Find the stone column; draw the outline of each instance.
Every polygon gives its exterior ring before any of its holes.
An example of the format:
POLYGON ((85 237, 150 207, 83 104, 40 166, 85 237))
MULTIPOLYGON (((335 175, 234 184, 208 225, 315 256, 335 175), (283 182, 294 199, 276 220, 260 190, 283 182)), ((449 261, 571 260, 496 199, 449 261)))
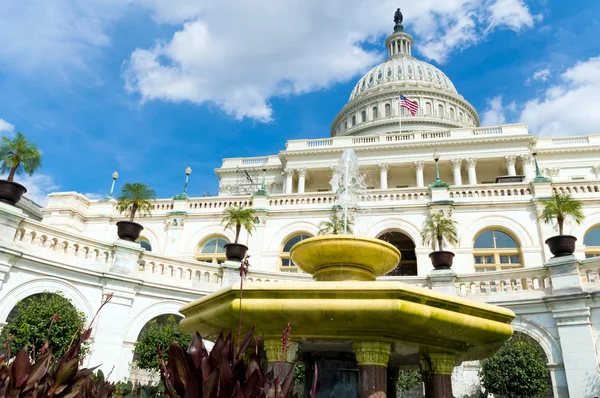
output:
POLYGON ((455 358, 453 355, 444 353, 429 353, 424 360, 421 361, 421 369, 424 376, 425 388, 425 398, 453 398, 451 377, 455 362, 455 358))
POLYGON ((466 160, 468 169, 468 173, 469 185, 477 185, 476 169, 475 169, 477 161, 477 158, 469 158, 467 159, 466 160))
POLYGON ((305 191, 305 187, 306 175, 307 171, 306 168, 300 168, 297 170, 298 174, 298 193, 304 193, 305 191))
POLYGON ((416 160, 418 161, 414 161, 414 165, 416 174, 416 186, 419 187, 424 187, 424 176, 423 172, 424 166, 424 161, 422 160, 416 160))
MULTIPOLYGON (((165 220, 165 224, 167 232, 166 240, 165 244, 164 253, 171 256, 177 256, 179 252, 179 246, 185 222, 185 214, 178 217, 176 216, 165 220)), ((184 201, 175 201, 178 202, 186 202, 184 201)))
POLYGON ((380 189, 387 189, 388 187, 388 164, 386 163, 379 163, 378 166, 379 166, 380 174, 380 189))
POLYGON ((386 398, 387 386, 387 365, 391 350, 391 343, 375 341, 359 341, 353 343, 353 348, 359 369, 359 398, 386 398))
POLYGON ((292 193, 293 183, 294 169, 285 169, 284 172, 286 178, 285 181, 285 192, 286 194, 290 194, 292 193))
POLYGON ((507 169, 508 176, 516 176, 516 169, 515 167, 516 155, 506 155, 505 154, 504 159, 507 169))
POLYGON ((458 186, 462 185, 461 167, 462 163, 462 159, 456 158, 455 159, 451 159, 452 169, 453 169, 454 185, 458 186))
POLYGON ((525 177, 525 182, 529 182, 531 180, 535 177, 535 172, 532 164, 533 158, 534 157, 530 154, 523 154, 525 155, 520 155, 520 159, 522 163, 523 173, 525 177))
POLYGON ((264 347, 267 358, 268 366, 268 370, 273 369, 275 378, 280 374, 280 380, 283 380, 287 375, 295 366, 300 346, 298 342, 293 341, 289 341, 289 345, 282 363, 283 345, 281 338, 276 339, 265 339, 264 343, 264 347))

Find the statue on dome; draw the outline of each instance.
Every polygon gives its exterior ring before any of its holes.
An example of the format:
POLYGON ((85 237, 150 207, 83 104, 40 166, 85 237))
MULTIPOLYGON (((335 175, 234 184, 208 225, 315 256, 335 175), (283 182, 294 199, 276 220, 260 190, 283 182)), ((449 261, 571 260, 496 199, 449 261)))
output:
POLYGON ((402 21, 403 23, 403 16, 399 8, 398 7, 394 15, 394 21, 395 23, 394 32, 402 32, 403 30, 402 21))

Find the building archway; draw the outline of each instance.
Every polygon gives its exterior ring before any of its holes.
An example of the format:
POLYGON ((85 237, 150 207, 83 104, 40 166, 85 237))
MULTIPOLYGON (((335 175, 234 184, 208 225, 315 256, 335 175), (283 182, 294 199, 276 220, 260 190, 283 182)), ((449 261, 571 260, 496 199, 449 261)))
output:
POLYGON ((417 266, 417 262, 415 250, 415 244, 409 236, 399 231, 395 230, 396 231, 386 231, 379 235, 378 238, 393 245, 395 247, 401 252, 401 259, 397 267, 386 275, 388 276, 416 276, 418 273, 417 266))

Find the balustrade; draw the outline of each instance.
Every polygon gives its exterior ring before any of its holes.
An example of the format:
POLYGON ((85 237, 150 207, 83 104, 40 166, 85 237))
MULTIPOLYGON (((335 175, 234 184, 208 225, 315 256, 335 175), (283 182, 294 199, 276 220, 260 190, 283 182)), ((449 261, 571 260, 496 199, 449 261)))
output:
POLYGON ((485 296, 498 293, 513 293, 537 291, 545 294, 550 292, 551 285, 549 272, 544 268, 541 267, 537 268, 527 268, 516 270, 509 270, 463 275, 458 276, 455 283, 457 295, 462 296, 485 296))

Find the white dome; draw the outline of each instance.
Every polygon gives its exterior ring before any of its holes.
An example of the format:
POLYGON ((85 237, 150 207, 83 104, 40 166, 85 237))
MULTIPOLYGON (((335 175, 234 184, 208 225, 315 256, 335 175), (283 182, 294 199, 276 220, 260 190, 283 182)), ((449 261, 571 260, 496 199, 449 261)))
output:
POLYGON ((349 101, 364 93, 379 89, 385 86, 396 85, 405 83, 413 87, 418 84, 422 86, 427 86, 459 95, 452 82, 444 73, 434 66, 426 62, 417 59, 407 54, 399 54, 379 65, 373 68, 362 77, 355 86, 350 96, 349 101))

